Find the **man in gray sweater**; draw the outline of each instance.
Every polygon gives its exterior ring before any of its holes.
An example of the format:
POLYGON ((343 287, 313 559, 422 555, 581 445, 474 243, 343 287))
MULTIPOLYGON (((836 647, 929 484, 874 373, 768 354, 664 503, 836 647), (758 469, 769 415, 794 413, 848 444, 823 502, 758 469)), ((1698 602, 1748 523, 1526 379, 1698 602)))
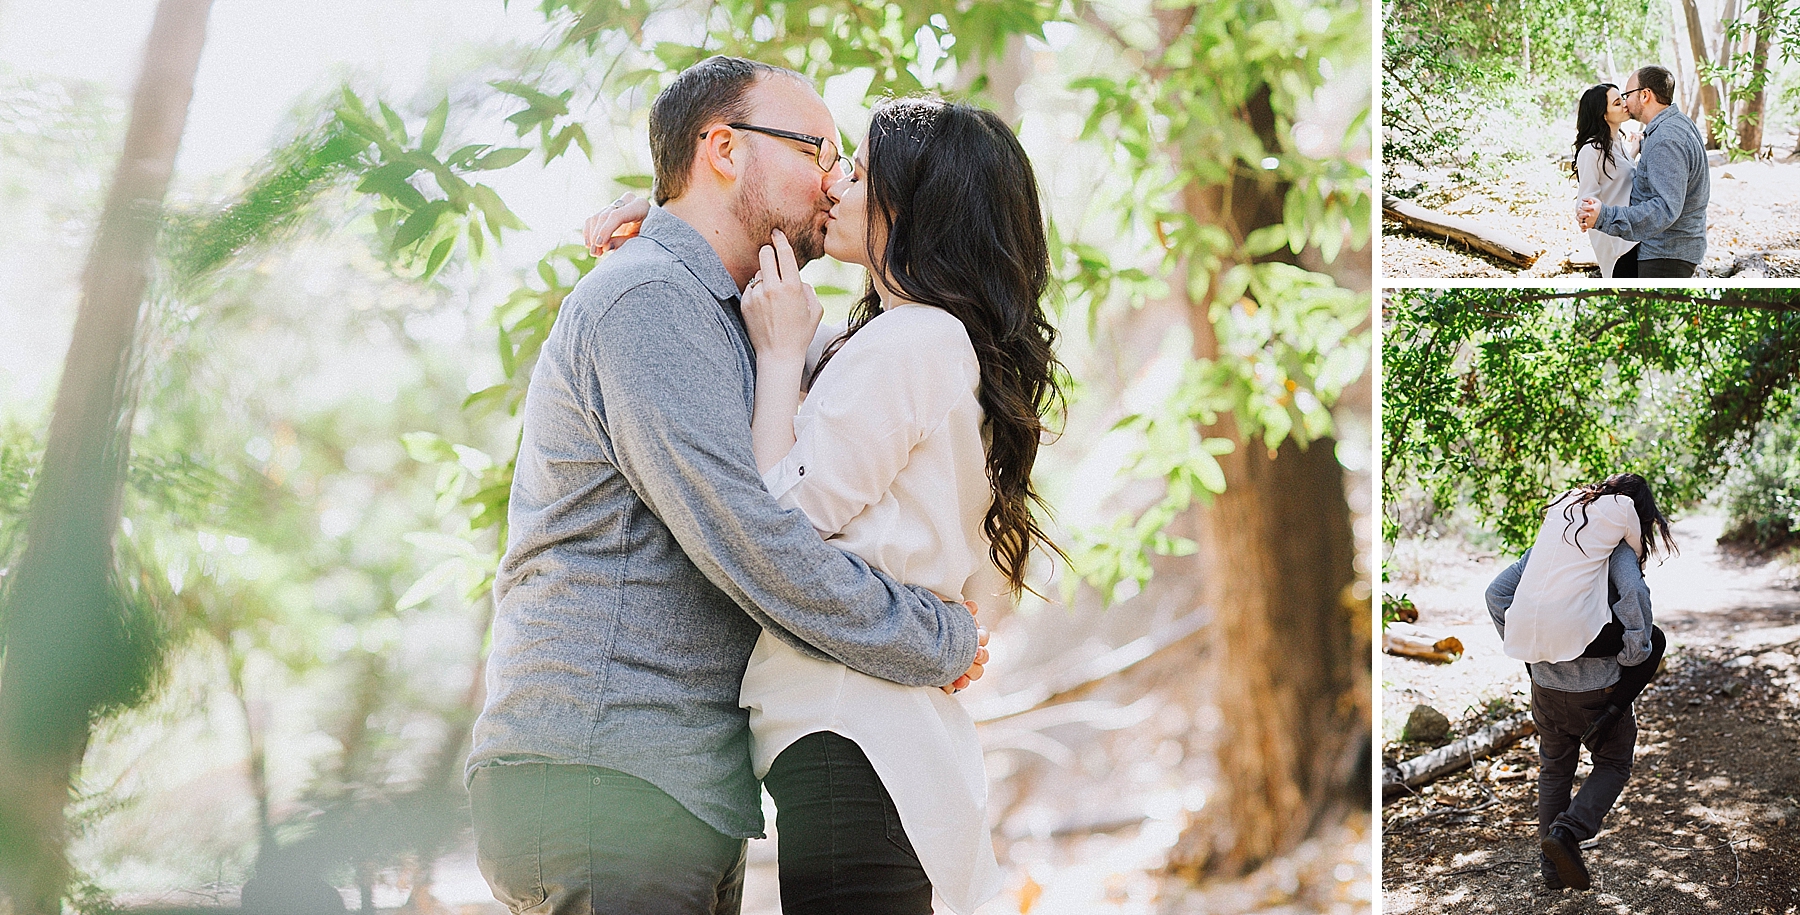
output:
MULTIPOLYGON (((1538 825, 1541 871, 1548 887, 1588 889, 1591 881, 1578 845, 1598 834, 1603 819, 1619 797, 1632 769, 1637 728, 1629 700, 1623 701, 1616 723, 1596 735, 1593 727, 1614 705, 1624 668, 1657 663, 1663 638, 1653 624, 1649 592, 1635 551, 1621 542, 1608 558, 1613 617, 1623 628, 1617 655, 1527 664, 1531 683, 1531 709, 1539 740, 1538 825), (1584 736, 1591 755, 1593 769, 1571 801, 1571 789, 1584 736)), ((1506 618, 1530 555, 1530 551, 1496 577, 1485 594, 1492 621, 1504 640, 1506 618)))
POLYGON ((751 770, 747 712, 738 706, 740 682, 759 632, 765 628, 804 651, 904 685, 941 686, 980 676, 983 638, 968 609, 892 580, 856 556, 823 543, 803 514, 780 508, 764 488, 752 456, 750 427, 755 361, 739 310, 741 292, 758 269, 757 251, 778 231, 789 239, 801 264, 820 255, 831 186, 840 166, 833 119, 814 88, 796 72, 717 56, 683 72, 655 101, 649 118, 657 203, 637 236, 606 257, 567 297, 533 370, 511 500, 507 549, 499 569, 485 708, 476 722, 468 773, 480 866, 497 898, 517 913, 736 913, 740 904, 746 839, 763 833, 759 788, 751 770))
POLYGON ((1640 242, 1635 251, 1639 278, 1690 278, 1706 253, 1706 212, 1710 194, 1710 176, 1703 135, 1694 123, 1673 106, 1674 76, 1665 68, 1648 65, 1633 73, 1621 94, 1632 117, 1645 125, 1629 206, 1602 206, 1597 198, 1585 198, 1578 203, 1577 217, 1582 230, 1595 229, 1612 236, 1640 242))

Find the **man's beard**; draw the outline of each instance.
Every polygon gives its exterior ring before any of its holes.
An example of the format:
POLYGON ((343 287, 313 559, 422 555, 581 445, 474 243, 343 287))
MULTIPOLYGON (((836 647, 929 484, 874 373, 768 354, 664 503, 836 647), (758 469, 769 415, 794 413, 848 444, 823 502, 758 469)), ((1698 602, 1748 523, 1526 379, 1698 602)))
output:
POLYGON ((743 226, 748 234, 760 244, 772 244, 772 232, 780 228, 792 247, 798 264, 802 266, 823 255, 824 236, 820 210, 814 208, 801 217, 786 216, 771 205, 761 171, 752 163, 739 194, 732 200, 729 211, 743 226))

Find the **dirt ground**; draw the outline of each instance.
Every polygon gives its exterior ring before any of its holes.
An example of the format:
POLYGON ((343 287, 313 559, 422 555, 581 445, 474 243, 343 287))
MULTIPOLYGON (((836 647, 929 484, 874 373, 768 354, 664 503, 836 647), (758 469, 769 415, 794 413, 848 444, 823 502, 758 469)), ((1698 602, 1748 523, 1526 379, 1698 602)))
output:
MULTIPOLYGON (((1386 279, 1462 277, 1519 278, 1578 277, 1600 278, 1589 242, 1574 221, 1575 182, 1558 162, 1546 158, 1510 166, 1504 179, 1489 186, 1422 193, 1414 202, 1440 212, 1494 225, 1528 241, 1544 251, 1532 267, 1525 270, 1455 243, 1410 230, 1387 218, 1383 222, 1381 271, 1386 279)), ((1714 166, 1707 220, 1708 251, 1697 275, 1715 277, 1800 277, 1800 157, 1790 157, 1714 166)), ((1443 186, 1441 177, 1422 173, 1414 177, 1434 187, 1443 186)))
MULTIPOLYGON (((1548 891, 1539 875, 1536 845, 1536 738, 1529 737, 1503 752, 1383 807, 1383 913, 1800 913, 1800 641, 1800 590, 1789 563, 1733 557, 1715 546, 1720 520, 1702 515, 1675 524, 1680 555, 1646 571, 1657 623, 1670 635, 1667 668, 1636 705, 1640 731, 1634 772, 1618 805, 1584 854, 1595 879, 1591 891, 1548 891)), ((1438 666, 1392 656, 1383 657, 1385 759, 1391 763, 1427 748, 1396 742, 1401 725, 1412 705, 1427 701, 1456 721, 1453 738, 1526 704, 1524 666, 1503 657, 1481 598, 1487 583, 1511 559, 1448 541, 1407 541, 1396 547, 1389 593, 1407 593, 1420 607, 1420 625, 1462 637, 1469 653, 1452 664, 1438 666)))

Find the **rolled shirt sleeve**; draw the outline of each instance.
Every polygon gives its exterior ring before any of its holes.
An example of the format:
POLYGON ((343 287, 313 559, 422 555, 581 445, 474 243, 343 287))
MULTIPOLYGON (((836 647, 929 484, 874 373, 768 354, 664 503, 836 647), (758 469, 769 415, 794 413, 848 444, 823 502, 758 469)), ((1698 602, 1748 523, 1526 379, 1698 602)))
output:
POLYGON ((1619 600, 1612 605, 1612 611, 1623 627, 1623 649, 1617 657, 1619 664, 1632 667, 1642 663, 1650 656, 1653 620, 1649 591, 1638 562, 1637 554, 1626 543, 1620 543, 1609 558, 1609 575, 1619 594, 1619 600))
POLYGON ((1516 595, 1517 589, 1531 551, 1527 549, 1520 559, 1502 571, 1490 584, 1485 593, 1485 599, 1491 619, 1499 635, 1504 639, 1506 615, 1516 595))

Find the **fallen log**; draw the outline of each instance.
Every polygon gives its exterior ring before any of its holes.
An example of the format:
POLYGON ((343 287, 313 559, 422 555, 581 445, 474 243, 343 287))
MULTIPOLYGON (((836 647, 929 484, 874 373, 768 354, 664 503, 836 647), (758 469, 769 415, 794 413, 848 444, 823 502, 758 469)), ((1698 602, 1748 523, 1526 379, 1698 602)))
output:
POLYGON ((1529 712, 1522 712, 1500 722, 1482 729, 1471 735, 1397 765, 1383 767, 1383 803, 1405 793, 1407 789, 1420 787, 1442 776, 1470 765, 1476 757, 1486 757, 1533 733, 1535 727, 1529 712))
POLYGON ((1530 268, 1543 252, 1525 240, 1506 231, 1471 220, 1440 213, 1389 195, 1383 195, 1383 213, 1410 228, 1428 234, 1458 241, 1489 255, 1523 268, 1530 268))
POLYGON ((1464 653, 1464 647, 1458 638, 1430 632, 1408 623, 1395 622, 1388 625, 1383 631, 1383 649, 1389 653, 1444 663, 1452 662, 1464 653))

